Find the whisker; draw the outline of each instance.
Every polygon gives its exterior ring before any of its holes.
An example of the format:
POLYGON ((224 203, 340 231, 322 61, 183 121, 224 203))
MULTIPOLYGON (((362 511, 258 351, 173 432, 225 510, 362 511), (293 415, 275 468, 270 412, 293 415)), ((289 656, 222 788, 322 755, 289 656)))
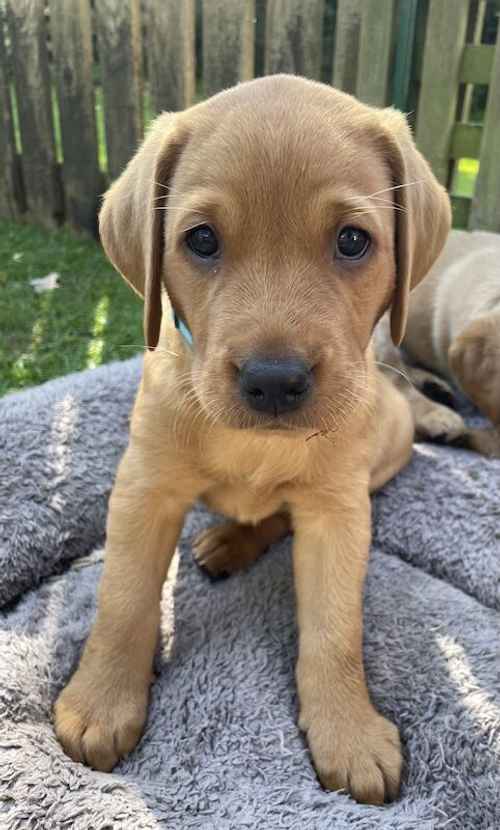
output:
POLYGON ((380 190, 368 195, 364 198, 371 198, 387 192, 396 190, 412 186, 419 184, 425 184, 424 180, 415 180, 415 181, 404 183, 386 188, 380 190))
POLYGON ((198 214, 202 216, 205 215, 201 211, 195 210, 189 207, 165 206, 154 206, 153 208, 154 210, 171 211, 176 211, 174 210, 180 211, 189 212, 198 214))
MULTIPOLYGON (((148 351, 147 347, 143 344, 118 344, 115 348, 126 349, 139 349, 145 352, 148 351)), ((155 347, 154 351, 159 353, 163 353, 171 355, 175 357, 180 357, 180 354, 170 350, 158 345, 155 347)))
POLYGON ((408 375, 403 371, 389 364, 385 363, 381 361, 375 361, 375 365, 381 366, 390 370, 398 374, 405 379, 410 386, 415 388, 415 386, 408 375))
POLYGON ((404 213, 407 213, 406 209, 397 205, 377 205, 372 207, 359 205, 359 207, 355 207, 351 210, 345 212, 348 213, 355 213, 359 210, 364 210, 364 212, 374 212, 385 209, 393 211, 392 210, 404 213))
POLYGON ((172 193, 180 192, 175 188, 174 188, 170 185, 166 185, 163 183, 153 179, 152 183, 159 186, 172 193))
POLYGON ((192 224, 185 228, 179 230, 181 231, 178 232, 182 233, 186 233, 198 227, 199 227, 199 219, 197 223, 192 224))
POLYGON ((376 202, 383 202, 383 205, 378 205, 378 207, 386 207, 406 214, 408 212, 406 208, 389 199, 386 199, 380 196, 372 196, 371 198, 376 200, 376 202))
POLYGON ((374 200, 376 203, 381 202, 391 207, 395 208, 399 208, 403 210, 406 209, 391 199, 385 198, 382 196, 378 196, 374 195, 372 196, 368 196, 360 197, 356 200, 359 202, 360 206, 364 206, 365 204, 364 200, 367 199, 374 200))

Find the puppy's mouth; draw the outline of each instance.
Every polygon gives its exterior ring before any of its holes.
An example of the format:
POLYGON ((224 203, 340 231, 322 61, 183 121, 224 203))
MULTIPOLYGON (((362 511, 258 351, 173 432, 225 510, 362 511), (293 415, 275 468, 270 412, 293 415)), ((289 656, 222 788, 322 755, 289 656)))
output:
POLYGON ((248 404, 234 388, 221 395, 206 394, 204 390, 198 388, 196 396, 205 414, 212 423, 219 423, 231 429, 254 431, 261 433, 308 433, 315 430, 317 418, 315 418, 314 405, 297 406, 294 411, 285 412, 275 411, 271 413, 257 409, 248 404))
POLYGON ((300 426, 296 423, 291 423, 283 418, 277 417, 273 420, 266 420, 259 422, 252 428, 260 432, 264 432, 268 431, 273 433, 280 432, 302 432, 306 428, 304 425, 300 426))
POLYGON ((324 407, 319 400, 313 398, 301 407, 287 414, 267 415, 255 411, 245 405, 240 396, 236 396, 233 389, 233 393, 225 403, 221 403, 214 409, 204 401, 204 396, 199 397, 203 408, 212 423, 217 423, 231 430, 257 433, 263 436, 284 436, 306 440, 320 436, 331 438, 345 426, 347 412, 344 406, 340 406, 336 413, 332 406, 324 407))
POLYGON ((242 400, 240 396, 233 393, 231 401, 217 407, 215 411, 203 401, 202 406, 211 420, 234 430, 257 432, 262 435, 267 434, 307 435, 320 431, 317 427, 317 420, 314 406, 305 405, 293 412, 285 413, 268 414, 261 411, 256 411, 242 400))

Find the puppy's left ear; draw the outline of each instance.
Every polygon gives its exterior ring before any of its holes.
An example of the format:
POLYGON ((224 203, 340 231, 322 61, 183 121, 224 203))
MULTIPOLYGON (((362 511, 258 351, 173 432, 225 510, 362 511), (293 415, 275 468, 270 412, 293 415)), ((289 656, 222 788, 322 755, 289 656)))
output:
POLYGON ((181 123, 182 114, 165 113, 154 121, 144 141, 123 172, 106 193, 99 218, 99 225, 101 241, 107 256, 129 284, 145 300, 144 317, 144 333, 147 346, 153 350, 158 343, 162 313, 161 304, 162 268, 166 214, 165 209, 170 182, 177 161, 187 139, 186 131, 181 123))
POLYGON ((398 110, 386 109, 380 111, 386 157, 392 173, 394 189, 391 194, 396 205, 396 256, 397 270, 396 287, 391 310, 391 334, 393 342, 398 346, 403 339, 408 315, 409 293, 426 275, 442 250, 451 226, 451 213, 450 202, 447 192, 437 181, 429 165, 416 147, 405 117, 398 110))

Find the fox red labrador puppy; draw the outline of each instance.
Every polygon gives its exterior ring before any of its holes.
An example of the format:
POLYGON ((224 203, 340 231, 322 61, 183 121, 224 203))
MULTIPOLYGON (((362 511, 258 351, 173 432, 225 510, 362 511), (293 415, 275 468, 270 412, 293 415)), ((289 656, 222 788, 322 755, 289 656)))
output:
POLYGON ((196 559, 214 575, 250 565, 268 546, 292 528, 299 639, 297 674, 301 721, 321 783, 329 789, 345 788, 358 800, 379 804, 398 795, 402 755, 397 728, 374 709, 365 682, 362 649, 363 587, 371 537, 369 493, 395 475, 410 458, 414 425, 407 401, 376 369, 371 343, 374 326, 389 305, 394 342, 403 338, 410 290, 424 277, 442 248, 451 222, 448 197, 415 147, 404 117, 396 111, 371 108, 332 88, 296 77, 276 76, 241 84, 181 113, 160 115, 125 171, 106 194, 100 220, 102 242, 110 260, 145 301, 145 332, 149 349, 131 423, 130 442, 118 472, 109 507, 106 553, 97 616, 78 668, 55 705, 57 735, 70 757, 107 771, 139 741, 146 719, 153 655, 158 637, 160 592, 188 509, 198 497, 229 519, 206 533, 194 543, 196 559), (176 317, 161 309, 164 290, 176 317))

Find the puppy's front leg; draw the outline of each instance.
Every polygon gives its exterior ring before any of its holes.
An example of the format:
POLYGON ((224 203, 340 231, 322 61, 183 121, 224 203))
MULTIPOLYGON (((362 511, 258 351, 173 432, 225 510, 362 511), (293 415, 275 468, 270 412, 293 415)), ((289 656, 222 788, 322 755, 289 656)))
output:
POLYGON ((401 754, 398 732, 395 726, 378 714, 370 700, 365 680, 362 653, 362 594, 370 540, 370 506, 368 487, 338 497, 333 496, 316 505, 300 505, 293 512, 295 533, 294 566, 298 609, 299 651, 297 678, 300 707, 300 726, 307 734, 310 748, 321 783, 328 789, 347 789, 358 801, 379 804, 398 795, 401 767, 401 754))
POLYGON ((175 477, 166 478, 155 466, 155 459, 130 445, 121 464, 111 499, 108 519, 105 563, 99 594, 97 617, 76 672, 57 700, 55 708, 56 735, 70 757, 103 771, 110 771, 122 755, 132 750, 141 736, 146 716, 154 653, 159 625, 161 589, 177 542, 188 503, 174 489, 175 477))

